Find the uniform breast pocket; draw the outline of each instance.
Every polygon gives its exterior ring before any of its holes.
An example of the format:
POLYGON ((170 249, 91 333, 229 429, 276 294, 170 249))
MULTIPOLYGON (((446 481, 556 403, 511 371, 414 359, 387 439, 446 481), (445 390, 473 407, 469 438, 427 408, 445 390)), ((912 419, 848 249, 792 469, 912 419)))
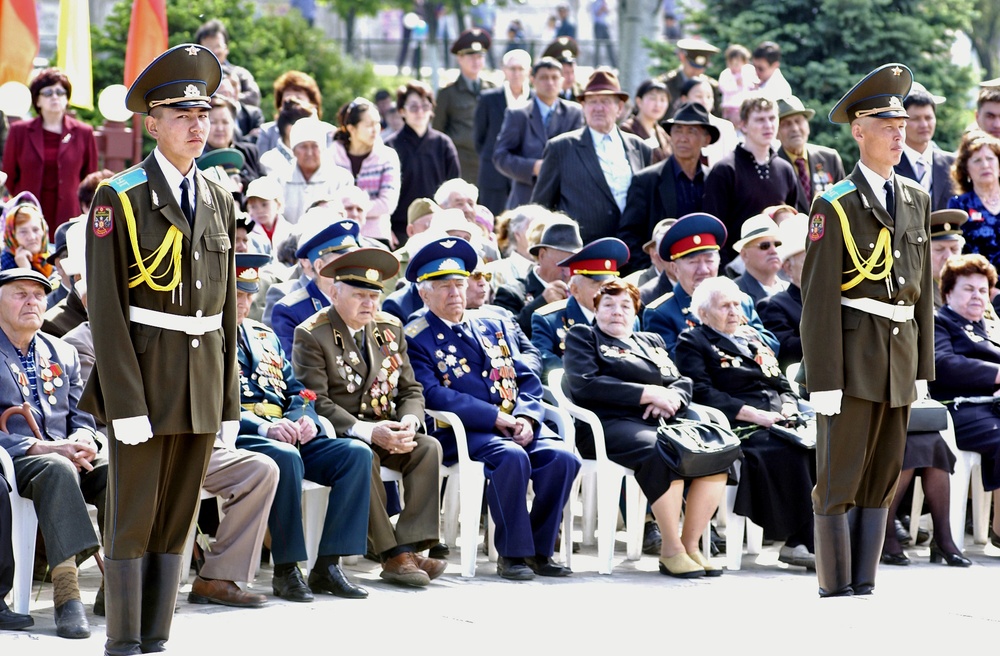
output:
POLYGON ((205 245, 207 264, 209 268, 209 275, 212 280, 224 280, 228 269, 228 261, 230 257, 231 243, 228 235, 224 234, 205 235, 205 245))
POLYGON ((927 246, 927 240, 926 233, 922 230, 910 230, 905 233, 905 247, 914 271, 918 271, 922 269, 927 246))

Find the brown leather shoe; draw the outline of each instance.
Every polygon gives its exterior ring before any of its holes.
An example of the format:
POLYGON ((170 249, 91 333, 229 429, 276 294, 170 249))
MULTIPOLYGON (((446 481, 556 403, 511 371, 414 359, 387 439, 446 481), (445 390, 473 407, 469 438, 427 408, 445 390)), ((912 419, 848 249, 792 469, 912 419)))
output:
POLYGON ((427 574, 430 580, 434 580, 443 574, 447 567, 447 561, 443 560, 425 557, 418 553, 412 553, 415 564, 427 574))
POLYGON ((207 580, 198 576, 194 581, 188 597, 189 603, 200 604, 216 604, 235 607, 256 608, 264 606, 267 600, 265 595, 247 592, 242 590, 232 581, 218 580, 207 580))
POLYGON ((381 578, 394 583, 418 587, 428 586, 430 579, 429 574, 419 567, 412 552, 404 552, 384 562, 382 566, 381 578))

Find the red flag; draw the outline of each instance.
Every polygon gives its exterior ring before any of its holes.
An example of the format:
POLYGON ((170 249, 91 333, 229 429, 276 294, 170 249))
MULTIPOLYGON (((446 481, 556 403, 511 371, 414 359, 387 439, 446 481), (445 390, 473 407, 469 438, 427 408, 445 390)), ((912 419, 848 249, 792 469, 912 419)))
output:
POLYGON ((0 0, 0 84, 11 81, 27 84, 33 68, 33 60, 39 50, 39 41, 37 17, 34 0, 0 0))
POLYGON ((129 87, 148 64, 168 49, 167 18, 165 0, 133 0, 132 12, 125 59, 124 84, 129 87))

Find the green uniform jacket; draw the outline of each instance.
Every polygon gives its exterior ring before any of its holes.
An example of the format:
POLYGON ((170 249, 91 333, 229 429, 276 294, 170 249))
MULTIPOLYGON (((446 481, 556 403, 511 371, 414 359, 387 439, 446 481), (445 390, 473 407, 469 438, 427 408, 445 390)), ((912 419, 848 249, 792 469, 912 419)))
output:
POLYGON ((317 394, 316 411, 330 420, 337 434, 342 436, 358 421, 398 420, 406 415, 413 415, 422 423, 424 419, 423 387, 415 378, 409 359, 402 324, 396 317, 383 312, 376 313, 375 319, 364 328, 368 367, 345 323, 334 308, 330 307, 316 313, 295 329, 292 360, 295 375, 304 386, 317 394), (387 413, 376 412, 385 402, 389 403, 387 413), (373 408, 375 400, 380 404, 373 408))
POLYGON ((810 217, 810 230, 801 285, 803 301, 801 330, 807 385, 810 391, 844 390, 845 395, 898 407, 912 403, 916 398, 914 379, 934 379, 934 348, 933 285, 930 263, 930 197, 916 184, 901 176, 895 175, 896 218, 894 223, 876 197, 858 167, 844 180, 813 201, 810 217), (833 204, 837 201, 842 206, 862 259, 872 255, 881 227, 890 229, 893 258, 890 291, 885 280, 866 280, 842 293, 840 287, 854 276, 842 273, 854 268, 845 246, 842 225, 833 204), (914 306, 914 320, 900 323, 840 304, 841 295, 851 298, 870 298, 887 303, 914 306))
MULTIPOLYGON (((432 126, 435 130, 442 132, 451 138, 457 150, 462 178, 472 184, 476 184, 479 170, 479 157, 475 149, 474 124, 475 111, 479 95, 472 92, 460 75, 454 83, 441 89, 438 94, 432 126)), ((497 87, 493 82, 480 78, 480 92, 497 87)))
MULTIPOLYGON (((217 433, 223 420, 240 420, 237 358, 235 268, 232 246, 235 236, 235 209, 232 195, 196 171, 196 214, 193 234, 152 153, 141 164, 115 176, 109 185, 99 187, 93 203, 87 233, 88 306, 97 361, 80 405, 108 425, 115 419, 148 415, 154 435, 217 433), (161 245, 169 227, 177 225, 184 237, 180 254, 181 284, 171 292, 156 291, 143 282, 129 290, 128 280, 137 270, 119 192, 124 191, 132 206, 140 253, 146 259, 161 245), (222 329, 195 336, 129 321, 129 305, 171 314, 193 316, 223 314, 222 329)), ((167 271, 167 261, 151 272, 155 275, 167 271)), ((156 282, 164 285, 172 276, 163 274, 156 282)))

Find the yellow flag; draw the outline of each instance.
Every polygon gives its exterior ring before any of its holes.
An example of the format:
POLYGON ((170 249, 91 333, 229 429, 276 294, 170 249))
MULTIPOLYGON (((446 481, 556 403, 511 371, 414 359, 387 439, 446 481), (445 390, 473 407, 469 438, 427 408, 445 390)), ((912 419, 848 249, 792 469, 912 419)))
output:
POLYGON ((57 50, 57 66, 66 73, 73 86, 70 102, 72 106, 90 110, 94 109, 90 33, 89 2, 77 0, 61 0, 57 50))

